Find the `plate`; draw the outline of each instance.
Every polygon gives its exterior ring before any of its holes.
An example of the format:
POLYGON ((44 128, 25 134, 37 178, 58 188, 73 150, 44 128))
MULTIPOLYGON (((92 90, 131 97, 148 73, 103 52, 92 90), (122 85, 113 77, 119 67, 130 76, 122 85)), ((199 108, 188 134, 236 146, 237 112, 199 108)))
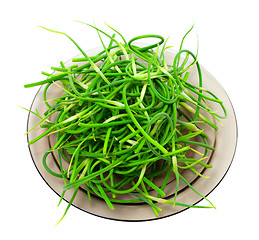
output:
MULTIPOLYGON (((214 167, 201 169, 197 170, 205 175, 210 177, 206 179, 195 175, 190 171, 186 171, 181 174, 191 183, 194 188, 204 196, 208 196, 219 184, 227 172, 233 160, 237 142, 237 123, 233 107, 227 94, 223 88, 215 78, 206 69, 201 66, 203 82, 203 87, 213 92, 218 98, 222 100, 228 114, 226 119, 221 120, 222 125, 218 122, 212 119, 213 123, 219 127, 216 132, 211 128, 205 129, 209 136, 208 143, 215 147, 215 151, 210 153, 208 161, 214 167)), ((144 221, 164 218, 181 212, 189 208, 186 207, 175 206, 157 203, 157 206, 164 210, 157 217, 150 206, 146 204, 114 204, 115 209, 111 210, 103 200, 93 195, 90 202, 84 189, 80 188, 72 205, 88 213, 101 217, 109 219, 127 221, 144 221)), ((48 186, 60 197, 64 184, 62 179, 50 175, 45 169, 42 163, 42 157, 47 150, 54 144, 53 136, 49 135, 29 146, 29 150, 33 161, 39 173, 48 186)), ((179 190, 176 201, 190 205, 197 205, 203 198, 198 195, 182 183, 179 185, 179 190)), ((36 108, 39 114, 43 114, 47 109, 43 101, 42 94, 45 86, 41 86, 35 96, 30 109, 35 112, 36 108)), ((47 163, 53 171, 60 172, 54 152, 48 156, 47 163)), ((173 177, 167 185, 165 191, 169 200, 173 200, 175 181, 173 177)), ((52 99, 62 94, 61 89, 54 86, 48 92, 48 99, 52 99)), ((35 115, 29 113, 28 117, 27 130, 31 129, 39 120, 35 115)), ((27 133, 27 140, 30 141, 46 130, 41 128, 27 133)), ((192 83, 197 84, 198 80, 197 70, 194 67, 189 70, 190 74, 189 79, 191 79, 192 83)), ((168 63, 172 62, 176 53, 171 50, 166 50, 166 59, 168 63)), ((88 56, 96 55, 102 49, 97 48, 86 51, 88 56)), ((73 188, 64 195, 64 199, 68 203, 73 193, 73 188)), ((211 107, 216 110, 221 111, 216 103, 212 103, 211 107)), ((67 66, 74 64, 70 59, 64 64, 67 66)), ((157 179, 158 183, 163 176, 157 179)))

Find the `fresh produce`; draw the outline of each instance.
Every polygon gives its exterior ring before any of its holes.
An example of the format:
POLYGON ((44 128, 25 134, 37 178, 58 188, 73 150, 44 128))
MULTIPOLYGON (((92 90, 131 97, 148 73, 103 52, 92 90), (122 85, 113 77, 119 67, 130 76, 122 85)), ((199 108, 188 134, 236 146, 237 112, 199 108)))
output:
POLYGON ((39 117, 39 122, 29 132, 39 126, 47 130, 28 143, 30 145, 42 138, 52 134, 56 134, 56 143, 44 154, 42 162, 45 168, 50 174, 63 179, 64 187, 60 202, 68 189, 74 189, 74 193, 62 218, 65 216, 80 187, 86 189, 90 201, 92 194, 101 197, 107 204, 110 209, 114 209, 117 202, 121 204, 144 202, 150 205, 157 217, 162 209, 155 204, 159 203, 199 208, 214 208, 213 204, 205 197, 198 193, 183 176, 182 171, 192 171, 200 177, 205 177, 194 168, 199 165, 205 168, 213 167, 207 161, 207 153, 214 150, 213 146, 208 145, 206 132, 200 127, 200 123, 208 125, 216 131, 218 127, 205 115, 209 115, 216 119, 225 118, 227 114, 222 102, 211 92, 203 88, 201 70, 196 55, 190 51, 182 48, 184 40, 192 28, 184 36, 173 62, 168 63, 164 55, 168 48, 166 41, 162 36, 153 34, 138 36, 128 41, 117 31, 110 27, 114 31, 114 35, 110 35, 95 26, 85 24, 97 30, 103 49, 95 56, 88 56, 85 52, 71 37, 64 33, 44 28, 49 31, 63 35, 70 39, 83 56, 72 60, 75 64, 67 67, 61 60, 60 67, 52 67, 53 74, 42 72, 47 76, 45 80, 25 85, 25 87, 44 86, 44 103, 49 108, 42 117, 37 112, 29 111, 39 117), (209 202, 209 206, 190 206, 177 201, 177 195, 180 181, 184 182, 191 189, 209 202), (46 160, 52 151, 57 151, 59 159, 60 173, 54 172, 47 165, 46 160), (175 176, 176 185, 174 193, 170 201, 164 191, 170 177, 175 176), (63 90, 63 94, 50 101, 47 97, 48 88, 54 84, 63 90), (189 68, 197 68, 199 79, 199 86, 193 85, 189 78, 189 68), (223 108, 224 115, 220 116, 208 105, 211 101, 215 102, 223 108), (157 39, 157 43, 149 45, 141 46, 136 45, 137 40, 147 40, 147 38, 157 39), (203 147, 204 152, 198 152, 199 158, 189 157, 190 153, 197 153, 195 146, 203 147), (155 183, 155 178, 164 175, 163 183, 159 187, 155 183), (102 36, 109 37, 109 44, 105 45, 102 36), (49 120, 53 114, 57 116, 53 122, 49 120), (120 195, 128 195, 128 199, 121 199, 120 195), (116 40, 117 35, 122 41, 116 40), (64 168, 65 160, 68 167, 64 168), (77 65, 83 62, 82 66, 77 65))

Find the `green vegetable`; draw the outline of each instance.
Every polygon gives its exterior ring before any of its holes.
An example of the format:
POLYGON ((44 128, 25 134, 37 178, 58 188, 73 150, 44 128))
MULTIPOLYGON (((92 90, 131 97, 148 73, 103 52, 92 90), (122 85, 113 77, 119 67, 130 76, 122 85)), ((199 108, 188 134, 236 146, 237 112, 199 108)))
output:
POLYGON ((100 196, 111 210, 117 207, 112 204, 120 203, 124 204, 143 201, 150 205, 157 216, 162 209, 156 206, 155 202, 190 207, 196 207, 177 202, 177 193, 181 180, 196 193, 208 201, 211 205, 202 207, 214 208, 213 204, 193 188, 182 175, 182 169, 194 172, 197 176, 205 177, 196 171, 195 166, 200 165, 205 168, 213 167, 204 161, 207 157, 208 151, 215 148, 207 144, 207 134, 198 127, 198 123, 208 124, 217 131, 217 126, 206 117, 205 112, 217 120, 227 116, 223 103, 211 92, 203 88, 201 70, 196 56, 190 50, 181 49, 185 38, 192 28, 184 36, 179 50, 172 63, 166 63, 165 54, 167 47, 163 37, 158 35, 144 35, 135 37, 128 41, 117 31, 111 28, 116 33, 111 36, 94 26, 87 25, 96 29, 104 49, 95 56, 88 56, 71 37, 64 33, 44 28, 49 31, 63 35, 70 39, 82 54, 82 58, 74 58, 73 63, 84 62, 81 67, 76 64, 66 68, 62 61, 60 67, 51 67, 56 71, 52 74, 42 72, 48 78, 38 82, 25 85, 25 88, 43 85, 44 89, 43 97, 48 108, 43 117, 33 111, 40 119, 37 125, 47 130, 27 144, 29 145, 50 134, 56 134, 58 142, 43 155, 43 165, 49 173, 64 180, 64 186, 61 200, 67 190, 74 188, 74 193, 62 218, 65 216, 74 199, 79 188, 85 185, 89 199, 94 195, 100 196), (51 151, 58 151, 60 167, 60 173, 53 172, 46 164, 46 159, 51 151), (54 104, 50 105, 47 98, 48 89, 53 83, 64 90, 64 94, 54 99, 54 104), (173 200, 166 200, 165 188, 171 175, 176 177, 176 187, 173 200), (189 74, 188 70, 192 67, 196 67, 199 79, 199 86, 194 86, 188 80, 189 74), (153 38, 158 40, 157 44, 140 47, 134 44, 135 40, 153 38), (219 104, 223 108, 224 116, 217 114, 208 106, 207 101, 212 101, 219 104), (201 158, 191 158, 187 155, 192 151, 197 152, 192 146, 200 146, 204 148, 201 158), (165 177, 162 186, 156 185, 154 180, 163 173, 165 177), (106 47, 100 35, 104 35, 110 39, 110 43, 106 47), (122 200, 117 196, 121 194, 128 194, 132 197, 127 200, 122 200), (54 114, 58 114, 54 123, 47 119, 54 114), (63 169, 63 161, 69 161, 69 168, 63 169), (115 34, 119 35, 123 39, 122 43, 115 39, 115 34), (157 193, 156 197, 150 194, 151 189, 157 193))

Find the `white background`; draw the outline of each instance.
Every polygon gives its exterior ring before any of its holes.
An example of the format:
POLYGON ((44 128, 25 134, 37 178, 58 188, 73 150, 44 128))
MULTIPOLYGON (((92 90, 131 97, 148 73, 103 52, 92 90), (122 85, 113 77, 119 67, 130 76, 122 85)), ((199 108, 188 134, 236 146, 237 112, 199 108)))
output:
POLYGON ((137 239, 237 239, 259 239, 258 226, 259 202, 258 195, 259 158, 257 154, 258 146, 258 91, 259 87, 258 72, 258 61, 259 47, 258 26, 259 20, 257 2, 249 0, 243 1, 202 1, 198 0, 172 1, 135 0, 127 1, 81 1, 77 0, 69 1, 42 1, 2 1, 0 11, 0 60, 1 146, 1 168, 0 181, 1 185, 0 210, 0 231, 1 239, 11 239, 35 237, 37 239, 137 239), (59 66, 60 59, 64 61, 78 54, 78 50, 63 36, 51 33, 36 27, 40 25, 68 33, 86 50, 100 45, 96 32, 72 20, 78 20, 90 23, 94 22, 101 28, 106 29, 104 22, 108 23, 122 33, 128 40, 136 35, 152 33, 170 37, 169 43, 177 49, 184 33, 195 23, 195 30, 186 46, 195 49, 197 32, 200 44, 199 55, 200 64, 213 74, 225 89, 233 104, 237 117, 239 134, 237 149, 231 168, 219 186, 209 195, 209 199, 216 205, 217 210, 190 209, 174 216, 159 220, 139 223, 132 223, 107 220, 91 215, 72 207, 63 221, 56 227, 54 226, 61 216, 66 207, 66 202, 56 208, 59 198, 44 182, 33 165, 28 149, 25 135, 27 116, 27 112, 16 106, 18 105, 29 108, 32 100, 38 88, 24 89, 22 85, 45 79, 40 71, 50 71, 50 66, 59 66))

